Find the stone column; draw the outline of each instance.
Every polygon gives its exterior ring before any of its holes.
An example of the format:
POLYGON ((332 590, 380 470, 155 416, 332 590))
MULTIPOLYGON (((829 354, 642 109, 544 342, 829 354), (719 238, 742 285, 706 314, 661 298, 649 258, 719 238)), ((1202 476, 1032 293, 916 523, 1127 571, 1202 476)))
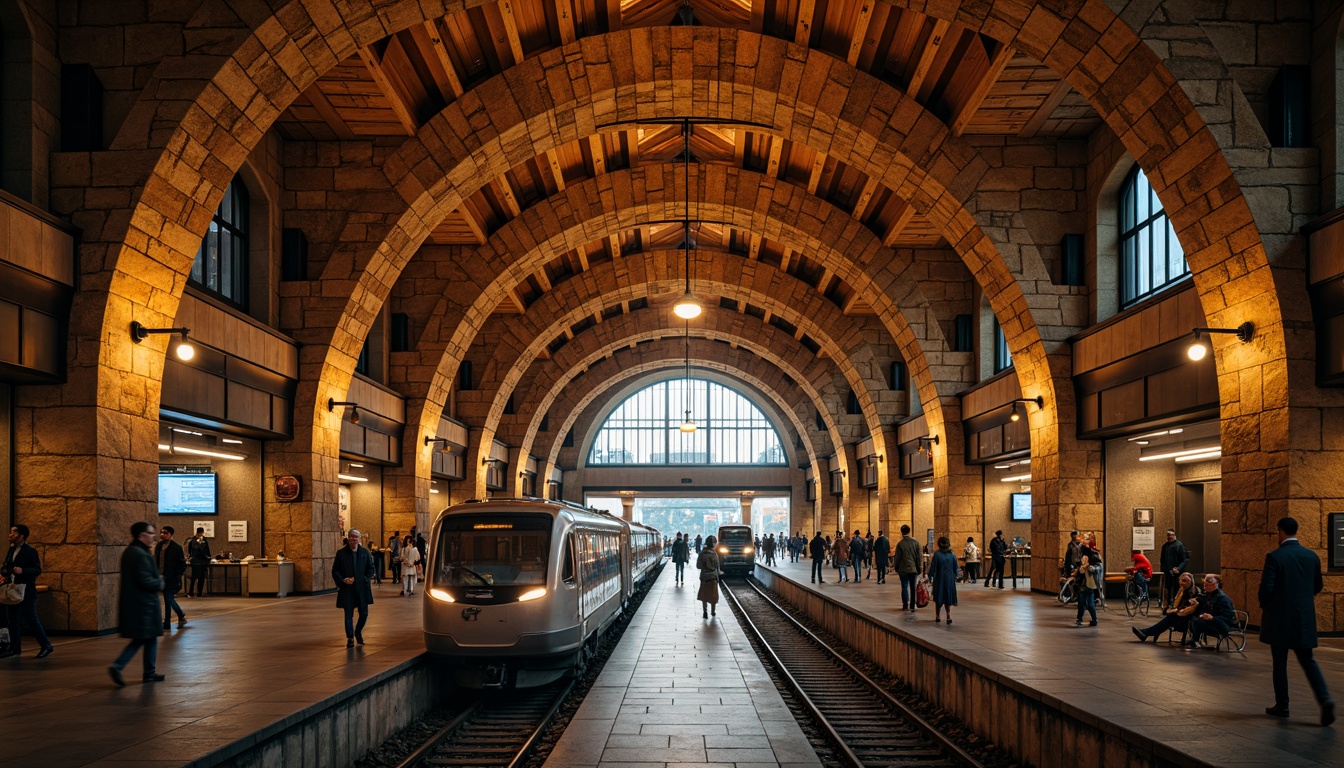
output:
POLYGON ((622 508, 622 519, 623 519, 629 522, 634 520, 633 513, 635 504, 635 500, 633 496, 621 496, 622 508))
POLYGON ((751 526, 751 510, 753 497, 749 495, 744 495, 739 498, 741 508, 742 524, 751 526))

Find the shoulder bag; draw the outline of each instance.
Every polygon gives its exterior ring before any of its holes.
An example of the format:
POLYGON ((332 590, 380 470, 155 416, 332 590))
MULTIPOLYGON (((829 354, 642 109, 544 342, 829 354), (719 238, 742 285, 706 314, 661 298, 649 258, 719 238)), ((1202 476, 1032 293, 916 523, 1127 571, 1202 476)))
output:
POLYGON ((15 583, 11 581, 0 585, 0 604, 9 605, 18 605, 22 603, 24 599, 27 585, 15 583))

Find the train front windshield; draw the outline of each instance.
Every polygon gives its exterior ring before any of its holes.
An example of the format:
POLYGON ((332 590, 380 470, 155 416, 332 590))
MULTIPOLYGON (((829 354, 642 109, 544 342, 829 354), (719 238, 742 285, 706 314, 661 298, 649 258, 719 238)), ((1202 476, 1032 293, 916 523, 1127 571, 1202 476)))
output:
POLYGON ((552 518, 542 515, 481 515, 452 517, 444 520, 440 528, 434 563, 433 585, 443 587, 501 586, 545 586, 552 518))
POLYGON ((751 530, 745 528, 729 529, 725 528, 720 531, 720 545, 728 547, 734 550, 739 550, 746 546, 752 545, 753 541, 751 530))

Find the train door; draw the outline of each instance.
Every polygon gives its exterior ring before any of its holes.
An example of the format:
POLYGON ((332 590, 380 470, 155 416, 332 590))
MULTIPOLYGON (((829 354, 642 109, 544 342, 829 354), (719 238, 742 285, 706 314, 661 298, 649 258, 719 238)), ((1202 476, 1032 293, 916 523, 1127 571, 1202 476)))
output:
POLYGON ((621 585, 621 606, 623 610, 628 597, 633 593, 633 576, 635 557, 632 547, 631 531, 627 528, 620 531, 621 585))

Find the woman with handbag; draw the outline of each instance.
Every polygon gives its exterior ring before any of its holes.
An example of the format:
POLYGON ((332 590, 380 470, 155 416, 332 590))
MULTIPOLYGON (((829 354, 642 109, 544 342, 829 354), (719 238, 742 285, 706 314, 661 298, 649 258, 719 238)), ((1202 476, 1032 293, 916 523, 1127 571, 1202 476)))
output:
POLYGON ((719 597, 719 580, 721 573, 719 556, 716 550, 717 539, 712 535, 705 539, 703 547, 700 551, 696 566, 699 572, 700 582, 697 599, 702 602, 702 618, 708 618, 716 613, 716 607, 719 597))
POLYGON ((419 562, 419 553, 411 536, 407 535, 404 540, 400 552, 400 559, 403 584, 402 595, 415 595, 414 589, 417 579, 417 566, 419 562))

